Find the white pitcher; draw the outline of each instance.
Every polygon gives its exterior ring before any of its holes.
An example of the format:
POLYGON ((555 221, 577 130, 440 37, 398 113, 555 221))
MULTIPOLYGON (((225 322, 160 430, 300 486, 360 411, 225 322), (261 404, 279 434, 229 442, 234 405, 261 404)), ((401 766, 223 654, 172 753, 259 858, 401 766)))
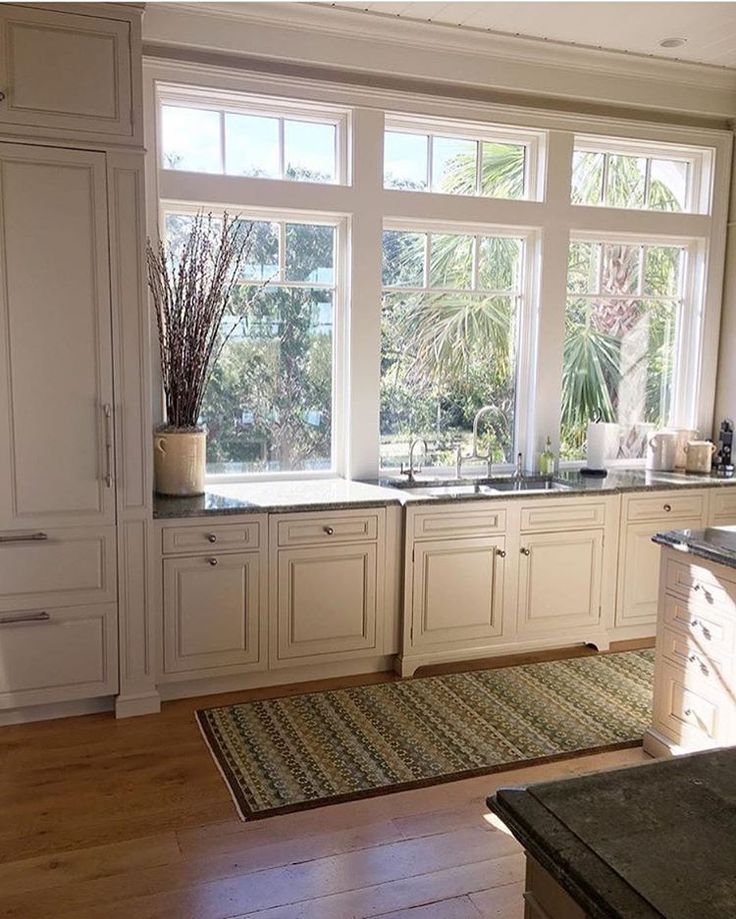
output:
POLYGON ((658 431, 648 441, 646 457, 646 468, 655 471, 673 471, 676 463, 678 446, 678 433, 667 431, 658 431))

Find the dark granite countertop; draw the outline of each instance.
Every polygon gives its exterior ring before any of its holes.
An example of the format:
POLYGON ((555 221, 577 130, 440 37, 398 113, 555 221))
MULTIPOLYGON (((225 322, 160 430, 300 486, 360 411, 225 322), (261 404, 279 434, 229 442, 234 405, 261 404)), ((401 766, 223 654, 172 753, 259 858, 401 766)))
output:
POLYGON ((666 546, 670 546, 689 554, 730 567, 736 568, 736 527, 711 527, 703 529, 690 529, 666 531, 655 535, 653 541, 666 546))
POLYGON ((736 912, 736 748, 727 748, 522 788, 499 789, 488 801, 489 807, 499 816, 525 848, 593 919, 650 919, 655 916, 670 919, 733 919, 736 912))
MULTIPOLYGON (((605 478, 585 477, 574 471, 562 473, 554 478, 568 487, 559 491, 506 491, 493 494, 444 494, 439 496, 413 495, 394 478, 355 481, 342 479, 294 480, 209 485, 204 496, 181 498, 154 495, 154 516, 158 520, 217 515, 236 515, 254 513, 283 513, 288 511, 339 509, 388 506, 394 504, 413 505, 524 498, 575 497, 594 494, 609 495, 617 493, 685 488, 728 487, 736 484, 736 478, 651 472, 638 468, 611 470, 605 478)), ((418 487, 438 481, 453 482, 449 479, 433 479, 424 474, 416 480, 418 487)), ((469 477, 456 482, 465 486, 475 481, 469 477)))

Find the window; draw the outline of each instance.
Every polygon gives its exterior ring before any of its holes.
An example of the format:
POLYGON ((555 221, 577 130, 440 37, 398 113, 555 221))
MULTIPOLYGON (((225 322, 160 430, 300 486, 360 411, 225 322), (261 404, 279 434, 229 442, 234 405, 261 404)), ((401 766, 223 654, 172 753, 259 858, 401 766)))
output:
POLYGON ((483 196, 494 198, 523 199, 531 196, 532 174, 536 160, 537 138, 530 134, 505 134, 499 129, 441 122, 424 123, 397 116, 387 119, 384 140, 384 188, 391 189, 434 192, 443 194, 483 196))
POLYGON ((523 301, 525 240, 518 235, 494 232, 464 232, 443 228, 431 231, 386 228, 383 235, 383 279, 381 414, 381 463, 384 468, 396 467, 406 457, 408 441, 414 436, 433 437, 446 451, 445 464, 452 463, 452 444, 462 443, 465 455, 470 453, 473 417, 481 406, 491 404, 497 409, 485 427, 480 453, 492 452, 496 461, 511 462, 514 449, 518 323, 523 301))
POLYGON ((161 166, 166 169, 258 178, 281 179, 303 182, 332 183, 344 181, 343 154, 346 117, 342 114, 317 114, 313 109, 284 106, 280 109, 232 99, 209 99, 207 105, 197 106, 188 95, 173 91, 163 94, 160 112, 161 136, 161 166))
POLYGON ((573 158, 572 189, 571 199, 573 204, 674 212, 708 212, 708 176, 711 157, 709 151, 676 146, 646 145, 623 141, 576 137, 573 158))
POLYGON ((567 459, 584 459, 587 423, 596 418, 621 425, 621 458, 643 456, 642 447, 652 430, 671 424, 678 380, 678 350, 686 318, 685 285, 688 255, 686 246, 628 241, 592 241, 578 238, 570 244, 565 325, 561 435, 561 455, 567 459))
MULTIPOLYGON (((207 428, 207 470, 210 475, 334 470, 333 380, 335 372, 335 318, 340 297, 337 261, 339 222, 296 219, 266 219, 246 214, 242 216, 244 232, 249 232, 251 241, 241 278, 221 331, 222 350, 214 368, 203 405, 202 420, 207 428)), ((167 243, 175 251, 178 237, 192 217, 183 212, 169 212, 165 219, 167 243)))

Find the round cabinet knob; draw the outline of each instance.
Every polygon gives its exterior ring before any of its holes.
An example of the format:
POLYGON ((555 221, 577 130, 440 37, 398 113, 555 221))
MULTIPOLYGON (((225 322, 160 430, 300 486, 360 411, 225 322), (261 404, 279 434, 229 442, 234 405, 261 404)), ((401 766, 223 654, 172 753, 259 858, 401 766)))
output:
POLYGON ((522 555, 529 556, 530 554, 530 549, 526 547, 522 547, 520 551, 522 555))
POLYGON ((322 528, 324 529, 323 530, 326 535, 330 536, 334 534, 334 528, 330 526, 326 526, 322 528))
POLYGON ((207 538, 210 543, 216 543, 217 539, 217 535, 213 533, 209 533, 211 534, 208 534, 207 538))
POLYGON ((214 566, 218 565, 218 559, 216 558, 208 558, 207 560, 209 565, 214 566))
POLYGON ((666 512, 670 513, 672 509, 671 504, 667 503, 663 505, 663 510, 666 512))
POLYGON ((502 549, 496 549, 496 555, 501 558, 505 558, 506 556, 506 551, 502 549))

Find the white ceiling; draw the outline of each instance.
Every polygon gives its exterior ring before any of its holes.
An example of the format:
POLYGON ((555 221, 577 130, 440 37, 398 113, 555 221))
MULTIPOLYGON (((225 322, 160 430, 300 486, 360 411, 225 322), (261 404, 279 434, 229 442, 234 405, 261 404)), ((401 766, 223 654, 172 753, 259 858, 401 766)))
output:
POLYGON ((459 0, 452 2, 366 2, 346 0, 330 4, 333 8, 371 16, 393 17, 466 29, 496 32, 547 40, 709 64, 736 69, 736 2, 463 2, 459 0), (686 45, 673 49, 661 48, 660 40, 677 37, 687 39, 686 45))

